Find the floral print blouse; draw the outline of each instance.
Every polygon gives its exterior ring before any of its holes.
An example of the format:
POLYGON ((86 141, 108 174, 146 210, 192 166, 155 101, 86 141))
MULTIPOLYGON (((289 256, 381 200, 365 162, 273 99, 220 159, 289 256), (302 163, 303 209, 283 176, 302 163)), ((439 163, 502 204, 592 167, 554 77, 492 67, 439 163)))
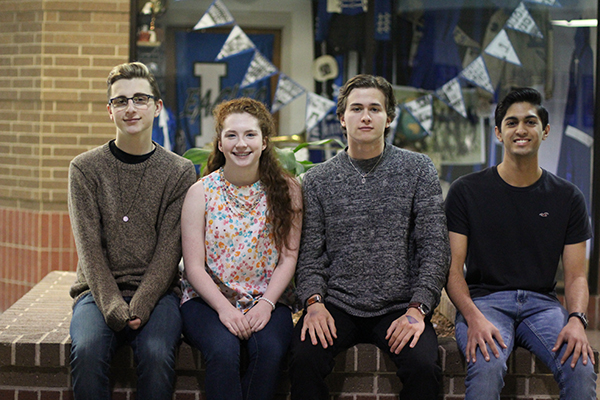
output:
MULTIPOLYGON (((265 292, 274 270, 278 262, 279 254, 276 248, 271 226, 266 217, 267 207, 266 194, 260 181, 248 186, 236 186, 225 180, 222 168, 202 178, 205 194, 205 264, 207 271, 224 296, 241 311, 247 312, 265 292)), ((198 295, 186 279, 182 279, 182 304, 198 295)), ((292 289, 290 285, 278 301, 292 305, 292 289)))

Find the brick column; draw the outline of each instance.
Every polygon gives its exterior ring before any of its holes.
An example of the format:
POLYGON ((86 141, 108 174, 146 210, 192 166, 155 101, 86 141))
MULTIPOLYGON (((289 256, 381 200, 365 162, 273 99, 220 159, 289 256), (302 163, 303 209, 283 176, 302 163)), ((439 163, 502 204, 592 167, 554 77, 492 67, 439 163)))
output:
POLYGON ((130 0, 0 0, 0 311, 6 309, 31 288, 51 270, 75 270, 76 257, 67 210, 67 182, 69 162, 75 155, 105 142, 114 135, 114 127, 106 115, 106 94, 105 79, 111 67, 128 60, 129 40, 130 0))

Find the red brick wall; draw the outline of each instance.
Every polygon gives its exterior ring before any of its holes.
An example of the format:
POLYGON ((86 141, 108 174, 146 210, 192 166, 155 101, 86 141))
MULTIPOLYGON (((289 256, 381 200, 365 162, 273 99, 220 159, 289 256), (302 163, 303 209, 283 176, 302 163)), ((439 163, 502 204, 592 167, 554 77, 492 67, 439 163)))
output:
POLYGON ((2 277, 0 284, 0 309, 5 310, 25 294, 38 282, 52 270, 74 271, 76 267, 77 257, 73 240, 69 218, 67 213, 39 213, 34 211, 10 209, 1 209, 0 214, 0 270, 2 277))
POLYGON ((128 61, 130 0, 0 0, 0 231, 0 311, 4 310, 51 270, 74 270, 76 264, 67 212, 67 182, 69 161, 78 154, 103 143, 114 136, 114 127, 107 116, 105 80, 110 68, 119 63, 128 61))

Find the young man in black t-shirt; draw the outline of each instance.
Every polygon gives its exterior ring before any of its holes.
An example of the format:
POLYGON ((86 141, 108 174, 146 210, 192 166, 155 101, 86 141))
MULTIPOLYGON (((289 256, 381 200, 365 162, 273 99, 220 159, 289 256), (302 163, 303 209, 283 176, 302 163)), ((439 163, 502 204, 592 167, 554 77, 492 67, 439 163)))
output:
POLYGON ((538 162, 538 149, 549 133, 548 113, 541 104, 541 95, 533 89, 523 88, 512 91, 499 104, 496 110, 496 136, 504 147, 504 159, 498 166, 465 176, 453 184, 445 201, 452 256, 447 292, 459 311, 456 321, 456 336, 458 344, 468 363, 465 400, 499 399, 507 368, 506 361, 515 345, 528 348, 551 369, 560 387, 561 399, 595 399, 594 355, 585 332, 587 325, 588 288, 585 268, 586 242, 592 235, 583 195, 574 185, 540 168, 538 162), (564 269, 566 309, 559 303, 554 292, 556 271, 561 257, 564 269))

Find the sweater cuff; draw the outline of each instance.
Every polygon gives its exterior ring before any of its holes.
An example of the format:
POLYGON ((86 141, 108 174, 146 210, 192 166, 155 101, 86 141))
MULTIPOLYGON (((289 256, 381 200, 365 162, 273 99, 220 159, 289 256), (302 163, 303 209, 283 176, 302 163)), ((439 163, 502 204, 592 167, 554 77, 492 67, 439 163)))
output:
POLYGON ((129 319, 129 308, 127 303, 123 302, 107 311, 105 318, 105 320, 108 326, 115 331, 120 331, 126 327, 129 319))
POLYGON ((138 302, 134 302, 133 298, 130 304, 130 311, 131 317, 136 317, 140 319, 141 321, 141 326, 145 325, 148 321, 152 310, 147 307, 145 307, 141 306, 138 302))

